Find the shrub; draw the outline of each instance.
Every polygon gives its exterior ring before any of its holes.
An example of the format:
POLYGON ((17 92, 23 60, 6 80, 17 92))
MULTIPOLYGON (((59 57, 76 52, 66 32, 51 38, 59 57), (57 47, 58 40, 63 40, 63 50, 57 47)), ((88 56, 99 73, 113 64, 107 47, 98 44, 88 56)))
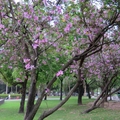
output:
MULTIPOLYGON (((21 94, 10 94, 10 99, 16 99, 21 98, 21 94)), ((3 99, 9 98, 9 94, 0 94, 0 98, 3 99)))

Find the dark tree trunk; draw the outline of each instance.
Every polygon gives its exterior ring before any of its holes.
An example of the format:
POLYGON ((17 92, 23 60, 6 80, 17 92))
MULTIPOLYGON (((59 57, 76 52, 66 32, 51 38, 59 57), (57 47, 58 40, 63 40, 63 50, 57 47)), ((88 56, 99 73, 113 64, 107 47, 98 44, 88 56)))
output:
POLYGON ((81 68, 83 63, 85 59, 84 57, 83 57, 80 62, 79 64, 78 75, 79 86, 78 87, 78 105, 82 105, 82 97, 84 93, 83 79, 85 78, 82 78, 82 73, 81 68))
POLYGON ((88 85, 86 79, 85 81, 87 94, 89 99, 91 99, 90 89, 89 84, 88 85))
POLYGON ((105 94, 105 98, 104 102, 108 102, 107 98, 108 94, 108 91, 106 91, 105 94))
POLYGON ((22 86, 22 95, 20 104, 19 113, 24 113, 24 107, 26 94, 26 88, 28 77, 28 75, 24 82, 22 86))
POLYGON ((91 99, 91 96, 89 87, 87 88, 88 98, 91 99))
POLYGON ((82 105, 82 97, 84 93, 83 81, 82 83, 82 80, 78 88, 78 105, 82 105))
POLYGON ((91 95, 94 96, 94 90, 91 90, 91 95))
POLYGON ((47 92, 44 97, 44 100, 47 100, 47 92))
MULTIPOLYGON (((110 95, 110 100, 111 102, 112 100, 112 96, 110 95)), ((110 93, 111 94, 111 90, 110 89, 110 93)))
MULTIPOLYGON (((108 94, 108 90, 109 86, 108 86, 105 91, 105 94, 103 96, 105 97, 104 102, 105 102, 109 101, 107 99, 108 94)), ((107 84, 107 80, 105 78, 105 84, 107 84)))
MULTIPOLYGON (((24 119, 25 120, 26 120, 29 115, 31 112, 34 106, 35 99, 36 93, 36 71, 34 68, 31 72, 31 83, 29 91, 28 100, 26 109, 26 113, 24 119)), ((28 120, 34 120, 32 118, 28 120)))
POLYGON ((60 82, 61 82, 60 93, 60 100, 62 100, 62 93, 63 83, 63 79, 61 79, 60 82))

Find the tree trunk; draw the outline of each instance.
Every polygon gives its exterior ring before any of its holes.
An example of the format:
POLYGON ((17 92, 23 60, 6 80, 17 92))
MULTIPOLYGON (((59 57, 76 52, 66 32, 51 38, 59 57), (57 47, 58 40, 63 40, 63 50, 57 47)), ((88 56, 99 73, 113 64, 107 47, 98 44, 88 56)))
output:
POLYGON ((28 77, 28 75, 25 77, 27 77, 24 82, 22 86, 22 95, 20 104, 19 113, 24 113, 24 107, 26 94, 26 89, 28 77))
POLYGON ((44 100, 47 100, 47 93, 45 93, 44 100))
POLYGON ((97 108, 97 106, 92 106, 92 107, 81 113, 84 113, 82 114, 88 113, 93 110, 97 108))
MULTIPOLYGON (((34 106, 35 99, 36 93, 36 71, 34 68, 31 72, 31 83, 29 91, 28 100, 27 104, 26 111, 25 115, 24 120, 26 120, 29 115, 31 112, 34 106)), ((32 118, 28 120, 34 120, 32 118)))
POLYGON ((87 88, 88 98, 91 99, 91 96, 89 87, 87 88))
POLYGON ((86 88, 87 94, 89 99, 91 99, 90 89, 89 85, 85 79, 86 88))
MULTIPOLYGON (((110 100, 111 102, 112 100, 112 96, 110 95, 110 100)), ((110 93, 111 94, 111 90, 110 89, 110 93)))
POLYGON ((94 96, 94 90, 91 90, 91 95, 94 96))
POLYGON ((105 92, 105 102, 108 102, 107 98, 108 94, 108 86, 105 92))
POLYGON ((61 82, 60 93, 60 100, 62 100, 62 93, 63 83, 63 79, 61 79, 60 82, 61 82))
POLYGON ((81 105, 82 103, 82 97, 84 93, 84 89, 83 82, 84 78, 82 78, 82 70, 81 72, 82 65, 85 59, 84 57, 83 57, 80 62, 79 64, 78 75, 79 86, 78 87, 78 105, 81 105))
POLYGON ((6 94, 8 94, 8 83, 6 83, 6 94))
POLYGON ((78 88, 78 105, 82 105, 82 97, 84 93, 83 81, 82 83, 82 80, 78 88))

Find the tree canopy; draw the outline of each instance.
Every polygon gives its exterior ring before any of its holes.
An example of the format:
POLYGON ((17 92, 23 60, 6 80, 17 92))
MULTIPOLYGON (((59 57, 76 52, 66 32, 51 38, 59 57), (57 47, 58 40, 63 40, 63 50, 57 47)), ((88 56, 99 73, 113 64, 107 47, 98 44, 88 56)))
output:
MULTIPOLYGON (((81 85, 83 80, 82 74, 83 70, 82 69, 86 59, 91 56, 103 50, 104 45, 113 43, 111 47, 115 49, 115 44, 119 43, 119 26, 120 18, 118 1, 108 0, 101 2, 100 8, 93 4, 94 1, 85 0, 73 1, 66 0, 62 1, 60 0, 52 2, 45 0, 33 0, 32 2, 24 3, 16 3, 12 0, 5 1, 1 0, 0 3, 0 51, 3 62, 1 65, 6 62, 7 66, 12 66, 14 69, 20 65, 22 65, 25 71, 29 72, 30 78, 30 84, 29 95, 27 103, 26 112, 24 120, 32 120, 34 117, 40 105, 45 94, 45 88, 41 95, 38 99, 36 103, 35 102, 36 89, 38 81, 38 75, 42 78, 41 81, 43 81, 43 77, 50 76, 50 79, 47 85, 47 89, 50 89, 53 84, 57 79, 59 77, 64 74, 71 69, 75 73, 77 77, 76 83, 73 87, 69 92, 65 99, 53 109, 44 111, 39 118, 39 120, 42 120, 46 117, 51 114, 64 104, 69 98, 76 88, 81 85), (62 60, 58 62, 58 59, 62 59, 62 60), (41 70, 39 74, 37 70, 41 70), (56 71, 50 71, 52 66, 52 70, 56 71), (54 57, 57 60, 53 60, 54 57)), ((111 61, 109 60, 107 64, 111 61)))

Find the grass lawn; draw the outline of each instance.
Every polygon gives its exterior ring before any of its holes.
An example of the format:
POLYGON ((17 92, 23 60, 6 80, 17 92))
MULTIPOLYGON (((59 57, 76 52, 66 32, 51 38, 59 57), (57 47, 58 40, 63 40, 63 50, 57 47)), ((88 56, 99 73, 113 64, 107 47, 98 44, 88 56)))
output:
MULTIPOLYGON (((120 110, 111 110, 100 108, 93 111, 87 114, 81 114, 81 112, 88 108, 87 107, 85 104, 94 100, 88 100, 87 98, 83 98, 83 105, 81 106, 79 106, 75 103, 77 103, 77 97, 72 97, 64 106, 54 113, 45 119, 46 120, 120 120, 120 110)), ((5 101, 5 103, 1 105, 0 106, 0 120, 23 120, 24 116, 24 114, 19 114, 18 111, 19 105, 19 101, 5 101)), ((57 100, 46 100, 48 101, 43 101, 41 106, 34 120, 37 120, 41 112, 46 109, 50 109, 50 108, 55 106, 56 105, 61 101, 57 100)))

